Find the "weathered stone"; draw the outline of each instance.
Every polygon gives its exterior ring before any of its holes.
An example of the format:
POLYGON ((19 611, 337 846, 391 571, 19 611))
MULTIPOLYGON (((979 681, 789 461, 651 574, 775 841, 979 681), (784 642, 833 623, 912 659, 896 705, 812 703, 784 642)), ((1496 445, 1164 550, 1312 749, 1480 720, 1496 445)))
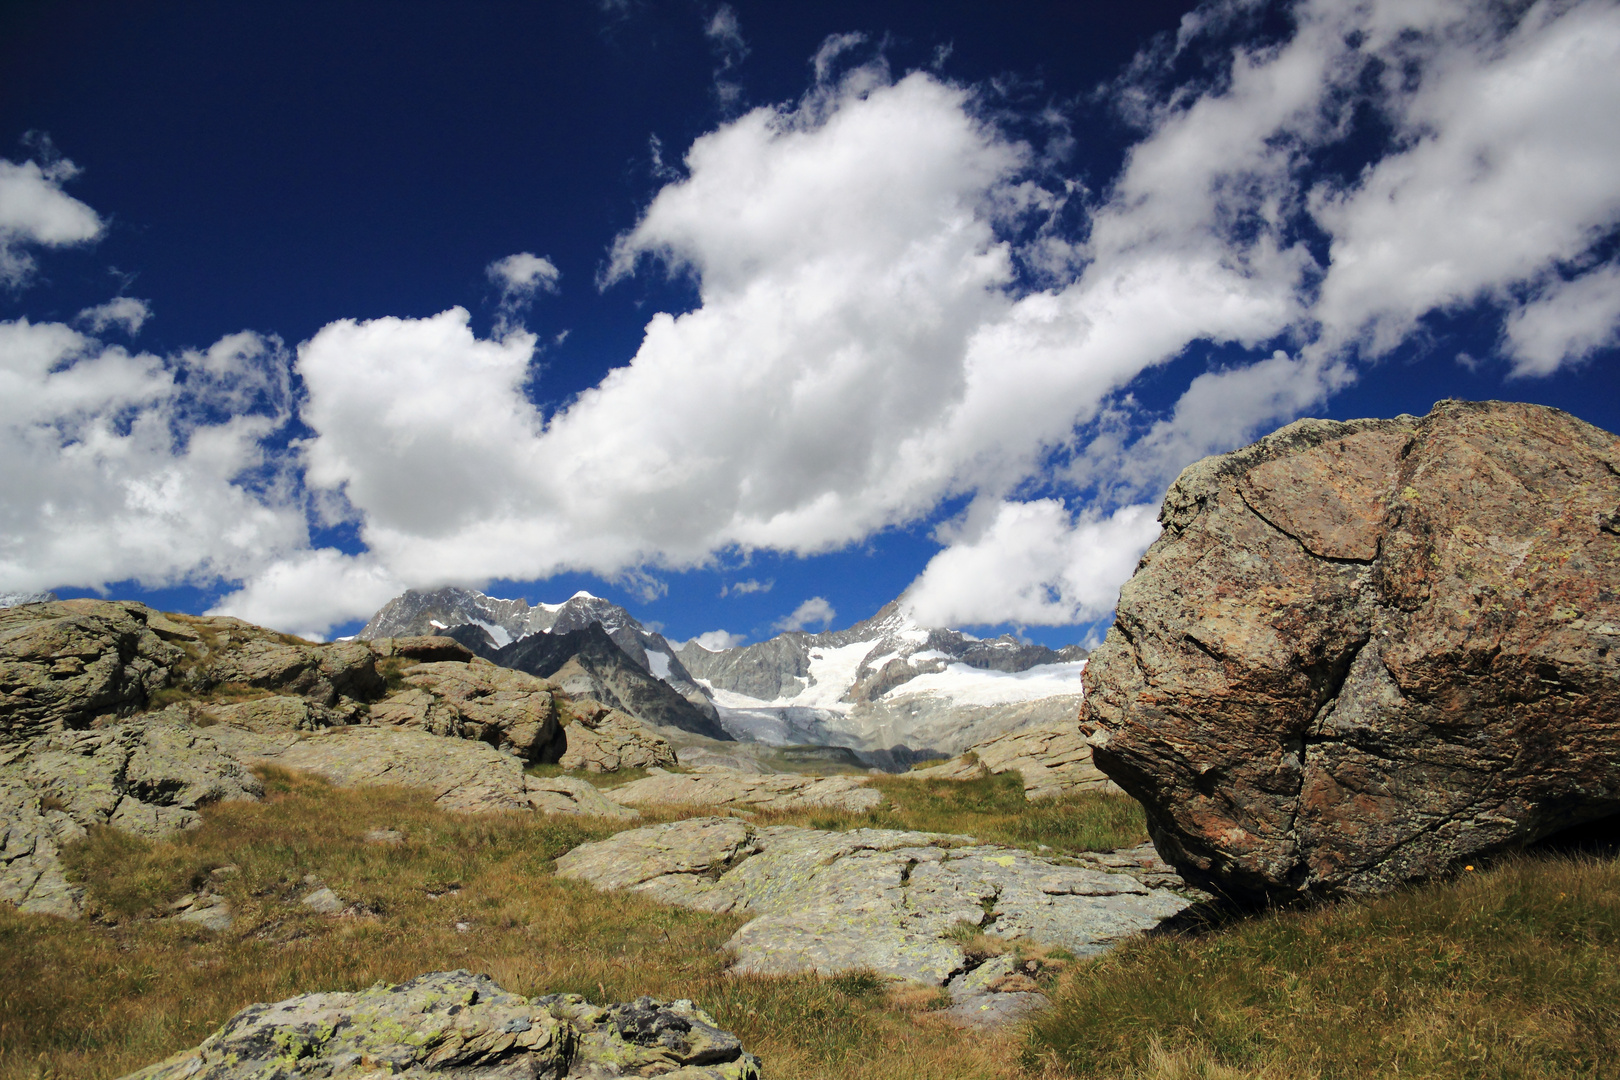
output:
POLYGON ((342 698, 364 701, 378 697, 386 690, 383 678, 376 669, 377 656, 365 643, 350 641, 321 645, 305 642, 227 616, 192 620, 206 648, 206 655, 188 677, 193 688, 203 692, 218 684, 234 684, 301 696, 326 707, 337 705, 342 698))
POLYGON ((558 763, 565 769, 603 773, 628 768, 671 767, 677 763, 676 755, 668 740, 648 725, 618 710, 612 709, 590 700, 582 700, 571 704, 572 721, 563 730, 566 747, 558 763))
POLYGON ((232 927, 234 920, 229 903, 223 896, 211 895, 189 905, 175 917, 179 921, 189 923, 217 933, 226 931, 232 927))
POLYGON ((530 776, 525 779, 527 800, 530 807, 540 813, 582 814, 616 818, 634 818, 640 816, 637 812, 607 798, 588 782, 579 778, 566 776, 543 778, 530 776))
POLYGON ((421 788, 431 793, 438 807, 457 812, 486 812, 529 809, 522 763, 478 741, 444 738, 418 731, 362 727, 338 728, 296 740, 250 760, 311 772, 339 786, 392 785, 421 788))
POLYGON ((961 756, 943 764, 910 771, 908 777, 926 779, 971 779, 981 775, 1018 771, 1023 778, 1026 797, 1030 799, 1050 798, 1073 792, 1120 792, 1119 788, 1093 764, 1091 748, 1073 720, 1063 720, 1005 734, 975 746, 961 756))
POLYGON ((21 779, 0 777, 0 902, 11 903, 26 912, 72 918, 81 914, 83 890, 67 881, 59 856, 60 845, 85 837, 85 829, 63 810, 44 804, 37 786, 21 779))
POLYGON ((865 785, 865 777, 834 776, 821 777, 792 774, 751 774, 723 768, 709 768, 693 773, 657 773, 614 789, 614 799, 629 805, 690 805, 760 809, 831 809, 863 812, 885 804, 880 792, 865 785))
POLYGON ((61 844, 84 837, 86 827, 102 823, 155 838, 200 824, 199 809, 212 801, 254 799, 262 794, 262 784, 236 760, 224 753, 207 733, 173 721, 142 719, 103 729, 57 732, 41 737, 28 746, 0 753, 0 899, 28 911, 75 918, 82 910, 83 891, 67 882, 58 857, 61 844))
POLYGON ((554 686, 542 678, 486 664, 447 662, 416 664, 401 673, 408 687, 371 706, 368 719, 372 725, 420 729, 436 735, 479 740, 528 761, 555 761, 562 753, 563 737, 553 696, 554 686))
POLYGON ((1190 882, 1236 898, 1263 902, 1371 893, 1438 875, 1577 823, 1620 813, 1620 538, 1607 526, 1620 506, 1620 439, 1554 409, 1521 404, 1441 402, 1425 419, 1297 422, 1243 450, 1196 463, 1171 486, 1160 515, 1165 530, 1122 593, 1114 627, 1087 667, 1083 724, 1100 768, 1145 805, 1157 848, 1190 882))
POLYGON ((304 896, 299 902, 302 906, 318 914, 335 914, 341 912, 345 906, 343 900, 328 887, 323 886, 304 896))
POLYGON ((130 1075, 126 1080, 256 1080, 288 1074, 288 1062, 296 1062, 296 1074, 346 1080, 389 1074, 411 1076, 438 1074, 470 1080, 510 1080, 517 1077, 605 1078, 662 1076, 670 1080, 759 1080, 760 1062, 691 1001, 662 1002, 645 997, 628 1004, 597 1006, 574 994, 530 999, 506 992, 486 976, 456 971, 427 974, 397 985, 378 984, 361 992, 308 994, 281 1002, 248 1006, 197 1047, 130 1075))
POLYGON ((262 783, 239 762, 223 752, 207 731, 172 722, 141 719, 103 729, 58 732, 36 741, 5 772, 31 785, 82 825, 107 824, 156 839, 200 824, 199 808, 217 801, 257 800, 263 793, 262 783))
POLYGON ((140 604, 82 600, 70 600, 0 608, 0 748, 20 745, 49 732, 86 727, 97 718, 124 715, 144 707, 151 695, 168 683, 170 668, 184 657, 182 650, 167 642, 148 623, 154 613, 140 604))
POLYGON ((1167 891, 1148 888, 1130 876, 1068 865, 1015 849, 979 844, 971 837, 866 828, 843 833, 788 827, 757 827, 734 818, 706 818, 641 828, 576 848, 557 861, 558 875, 607 889, 629 888, 664 902, 703 910, 753 915, 728 942, 736 971, 781 974, 815 970, 826 974, 865 968, 896 978, 941 985, 972 965, 951 932, 963 922, 1009 939, 1061 946, 1080 956, 1092 955, 1185 909, 1192 902, 1167 891))
POLYGON ((305 698, 287 695, 271 695, 228 704, 213 703, 193 707, 198 718, 226 724, 256 732, 316 731, 331 726, 340 720, 333 712, 305 698))
POLYGON ((399 657, 422 663, 451 662, 471 663, 475 655, 472 650, 453 638, 433 634, 392 638, 380 638, 367 641, 366 645, 380 658, 399 657))

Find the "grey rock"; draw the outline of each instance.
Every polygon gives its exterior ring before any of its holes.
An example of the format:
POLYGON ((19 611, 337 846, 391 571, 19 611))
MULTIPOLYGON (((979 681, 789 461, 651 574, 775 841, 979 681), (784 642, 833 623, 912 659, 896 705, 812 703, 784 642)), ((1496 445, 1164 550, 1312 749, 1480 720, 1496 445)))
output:
POLYGON ((484 662, 471 663, 443 661, 417 664, 402 670, 401 676, 407 687, 370 706, 367 722, 371 725, 422 730, 435 735, 478 740, 530 762, 554 762, 562 754, 564 738, 554 697, 555 686, 546 680, 484 662))
POLYGON ((588 782, 577 777, 564 776, 548 778, 525 777, 525 796, 529 806, 538 813, 580 814, 621 819, 637 818, 639 814, 634 810, 606 797, 588 782))
POLYGON ((342 899, 328 887, 324 886, 308 894, 300 900, 301 905, 318 914, 335 914, 340 912, 344 909, 345 905, 342 899))
POLYGON ((1070 717, 1005 734, 971 747, 967 753, 941 765, 913 770, 906 775, 914 778, 970 779, 981 775, 1017 771, 1023 778, 1026 797, 1032 800, 1055 797, 1072 792, 1120 792, 1119 788, 1094 765, 1090 746, 1080 731, 1075 717, 1070 717))
POLYGON ((607 773, 626 768, 671 767, 678 762, 670 741, 655 729, 627 714, 590 700, 581 700, 570 704, 571 722, 562 730, 566 746, 558 763, 567 770, 607 773))
POLYGON ((362 836, 363 842, 390 845, 397 845, 404 842, 405 835, 402 831, 390 828, 375 828, 366 831, 362 836))
POLYGON ((963 922, 1005 938, 1063 947, 1080 957, 1099 954, 1126 936, 1151 928, 1190 905, 1190 900, 1165 890, 1149 888, 1132 877, 1040 858, 1020 850, 980 844, 970 837, 870 829, 840 833, 789 827, 757 827, 734 818, 700 818, 628 831, 597 843, 581 845, 557 861, 558 874, 606 889, 627 888, 679 906, 753 916, 727 943, 738 972, 785 974, 815 970, 826 974, 865 968, 898 978, 940 986, 972 965, 950 933, 963 922))
POLYGON ((881 792, 865 785, 865 777, 836 776, 822 777, 780 773, 768 774, 746 773, 722 767, 710 767, 694 773, 658 773, 615 788, 614 799, 631 806, 689 805, 754 809, 832 809, 861 812, 885 805, 881 792))
POLYGON ((1121 593, 1116 622, 1085 672, 1087 693, 1083 723, 1099 767, 1144 805, 1157 848, 1189 882, 1233 898, 1260 903, 1378 893, 1443 874, 1570 826, 1620 813, 1620 547, 1612 524, 1620 499, 1620 438, 1554 409, 1514 403, 1445 401, 1422 419, 1296 422, 1241 450, 1189 466, 1167 493, 1160 517, 1164 530, 1121 593))
POLYGON ((284 746, 263 748, 277 752, 253 756, 249 760, 312 772, 339 786, 394 785, 420 788, 430 792, 439 808, 461 812, 490 812, 529 809, 522 762, 481 742, 441 737, 418 731, 349 726, 297 739, 284 746))
POLYGON ((178 921, 189 923, 217 933, 225 932, 232 927, 234 920, 233 914, 227 900, 223 896, 214 895, 198 901, 188 907, 175 917, 178 921))
POLYGON ((636 812, 606 799, 585 781, 567 777, 544 779, 526 775, 520 760, 478 741, 442 738, 421 731, 355 726, 302 737, 237 736, 226 745, 245 760, 311 772, 341 786, 394 785, 419 788, 429 792, 440 809, 468 813, 532 810, 547 813, 577 813, 632 818, 636 812))
POLYGON ((1010 1026, 1051 1005, 1050 999, 1038 992, 1015 992, 1011 993, 995 993, 970 997, 934 1014, 956 1027, 978 1030, 990 1030, 1010 1026))
POLYGON ((360 992, 308 994, 281 1002, 246 1007, 200 1045, 131 1075, 125 1080, 253 1080, 292 1075, 286 1063, 297 1062, 295 1074, 345 1080, 384 1075, 424 1076, 438 1074, 470 1080, 511 1080, 516 1077, 605 1078, 662 1076, 674 1080, 760 1080, 760 1062, 691 1001, 664 1002, 645 997, 630 1003, 599 1007, 574 994, 530 999, 506 992, 486 976, 454 971, 427 974, 397 985, 379 984, 360 992))
POLYGON ((215 801, 251 800, 262 796, 262 785, 241 763, 223 751, 208 733, 174 721, 142 719, 108 728, 83 731, 62 730, 39 738, 27 746, 0 753, 0 900, 30 911, 76 918, 82 911, 83 891, 67 882, 58 857, 61 844, 82 838, 90 825, 109 825, 157 839, 200 823, 199 809, 215 801))
POLYGON ((145 707, 151 695, 169 683, 170 671, 185 655, 150 624, 154 616, 164 624, 170 622, 140 604, 71 600, 0 608, 0 749, 22 745, 45 733, 87 727, 97 719, 122 717, 145 707))

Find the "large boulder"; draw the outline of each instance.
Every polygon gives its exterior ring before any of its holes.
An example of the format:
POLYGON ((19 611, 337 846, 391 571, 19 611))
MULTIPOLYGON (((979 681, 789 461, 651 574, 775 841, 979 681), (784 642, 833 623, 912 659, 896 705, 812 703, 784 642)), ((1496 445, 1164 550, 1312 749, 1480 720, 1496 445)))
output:
POLYGON ((551 682, 522 672, 499 667, 481 659, 471 663, 446 660, 409 666, 400 673, 405 686, 369 709, 369 724, 420 729, 436 735, 480 740, 530 762, 554 762, 563 753, 564 741, 551 682))
POLYGON ((598 1006, 575 994, 529 998, 507 992, 487 977, 463 971, 429 973, 396 985, 378 984, 364 991, 308 994, 280 1002, 247 1006, 200 1045, 133 1074, 125 1080, 250 1080, 297 1075, 349 1080, 389 1075, 457 1077, 466 1080, 508 1080, 519 1077, 592 1078, 667 1076, 672 1080, 759 1080, 760 1061, 691 1001, 664 1002, 645 997, 631 1003, 598 1006))
POLYGON ((1522 404, 1444 401, 1422 419, 1297 422, 1240 451, 1195 463, 1170 487, 1159 518, 1165 529, 1121 594, 1115 626, 1088 665, 1082 722, 1100 768, 1144 804, 1157 849, 1190 881, 1239 900, 1273 902, 1380 892, 1620 811, 1620 439, 1554 409, 1522 404))

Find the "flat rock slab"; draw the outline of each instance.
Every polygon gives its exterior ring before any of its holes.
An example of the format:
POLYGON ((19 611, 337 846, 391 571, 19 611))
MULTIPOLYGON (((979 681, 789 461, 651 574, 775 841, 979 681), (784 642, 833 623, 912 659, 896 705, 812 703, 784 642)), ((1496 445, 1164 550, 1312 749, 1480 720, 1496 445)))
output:
POLYGON ((784 826, 762 828, 735 818, 700 818, 632 830, 575 849, 558 860, 558 874, 605 889, 628 888, 679 906, 754 916, 728 942, 737 971, 773 974, 869 969, 900 979, 941 986, 973 966, 950 933, 963 922, 1005 938, 1064 948, 1078 956, 1093 955, 1184 910, 1193 902, 1168 890, 1151 888, 1131 876, 1039 857, 1018 849, 982 844, 970 837, 894 830, 825 831, 784 826))
POLYGON ((276 1003, 250 1005, 200 1045, 133 1074, 125 1080, 250 1080, 295 1075, 347 1080, 392 1075, 421 1076, 433 1073, 473 1080, 508 1080, 519 1077, 601 1078, 662 1076, 674 1080, 759 1080, 760 1062, 691 1001, 664 1002, 645 997, 626 1004, 597 1006, 574 994, 532 998, 506 992, 486 976, 454 971, 427 974, 397 985, 379 984, 360 992, 309 994, 276 1003))
POLYGON ((726 768, 707 768, 693 773, 658 773, 614 789, 615 800, 631 805, 690 805, 760 809, 830 809, 862 812, 885 804, 881 793, 865 785, 865 778, 844 776, 819 777, 793 774, 754 774, 726 768))

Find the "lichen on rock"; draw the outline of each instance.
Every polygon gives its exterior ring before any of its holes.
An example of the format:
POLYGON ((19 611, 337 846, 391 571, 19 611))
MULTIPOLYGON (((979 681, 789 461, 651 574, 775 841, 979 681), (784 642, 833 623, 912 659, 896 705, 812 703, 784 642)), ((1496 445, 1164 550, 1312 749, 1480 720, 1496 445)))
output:
POLYGON ((424 1076, 438 1074, 470 1080, 506 1080, 513 1077, 603 1079, 659 1076, 674 1080, 760 1080, 760 1062, 691 1001, 662 1002, 646 997, 624 1004, 597 1006, 574 994, 531 998, 507 992, 486 976, 460 971, 429 973, 396 985, 380 983, 364 991, 308 994, 277 1003, 251 1005, 239 1012, 200 1045, 132 1074, 124 1080, 251 1080, 298 1075, 350 1080, 383 1075, 424 1076))

